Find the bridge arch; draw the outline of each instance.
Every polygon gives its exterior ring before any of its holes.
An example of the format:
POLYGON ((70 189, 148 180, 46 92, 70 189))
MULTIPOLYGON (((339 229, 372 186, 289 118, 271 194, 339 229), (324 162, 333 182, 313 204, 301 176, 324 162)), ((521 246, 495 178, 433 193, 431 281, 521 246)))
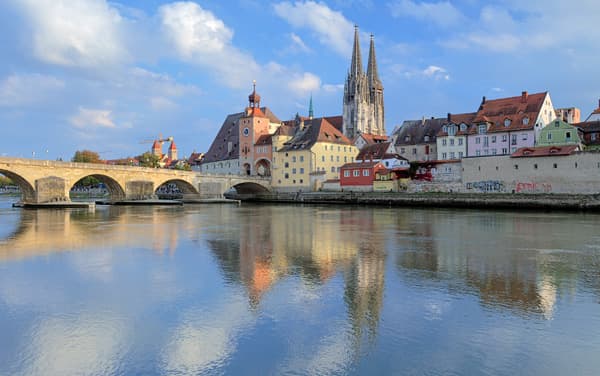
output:
POLYGON ((36 194, 35 189, 31 183, 25 178, 20 175, 9 170, 0 169, 0 174, 4 175, 10 179, 20 188, 21 192, 21 197, 22 201, 36 201, 36 194))
POLYGON ((269 192, 269 189, 261 184, 256 182, 241 182, 236 184, 234 183, 231 188, 235 189, 236 190, 238 194, 251 194, 269 192))
POLYGON ((161 196, 173 196, 194 195, 198 195, 199 193, 198 189, 194 185, 187 181, 182 179, 169 179, 158 183, 155 189, 155 194, 160 197, 161 196))
POLYGON ((255 163, 255 170, 259 176, 267 177, 271 176, 271 166, 272 164, 270 160, 266 158, 259 158, 255 163))
POLYGON ((83 175, 78 178, 75 181, 69 189, 69 191, 73 190, 76 184, 82 180, 88 177, 92 177, 103 183, 106 187, 108 191, 110 200, 115 201, 122 200, 126 198, 126 194, 124 189, 122 185, 118 181, 111 177, 107 175, 101 174, 86 174, 88 175, 83 175))

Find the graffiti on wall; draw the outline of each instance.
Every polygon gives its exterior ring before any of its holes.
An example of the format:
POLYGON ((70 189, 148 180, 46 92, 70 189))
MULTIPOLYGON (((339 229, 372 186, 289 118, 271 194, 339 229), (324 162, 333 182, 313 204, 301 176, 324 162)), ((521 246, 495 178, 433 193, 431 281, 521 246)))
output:
POLYGON ((503 181, 491 180, 483 181, 467 183, 466 186, 467 190, 472 190, 470 189, 476 190, 482 192, 505 192, 505 187, 503 181))
POLYGON ((552 184, 548 183, 524 182, 515 182, 515 193, 548 193, 552 192, 552 184))

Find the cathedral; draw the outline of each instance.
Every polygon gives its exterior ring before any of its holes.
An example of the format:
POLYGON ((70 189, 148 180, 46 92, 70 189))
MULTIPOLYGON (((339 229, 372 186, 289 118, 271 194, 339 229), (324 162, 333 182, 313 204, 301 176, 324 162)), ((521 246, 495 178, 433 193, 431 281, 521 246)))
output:
POLYGON ((353 50, 350 70, 346 79, 344 89, 343 118, 343 131, 344 135, 351 139, 360 134, 368 134, 382 136, 386 135, 384 120, 383 86, 378 74, 373 36, 371 34, 369 55, 366 75, 363 71, 362 59, 360 50, 358 26, 355 26, 355 30, 353 50))

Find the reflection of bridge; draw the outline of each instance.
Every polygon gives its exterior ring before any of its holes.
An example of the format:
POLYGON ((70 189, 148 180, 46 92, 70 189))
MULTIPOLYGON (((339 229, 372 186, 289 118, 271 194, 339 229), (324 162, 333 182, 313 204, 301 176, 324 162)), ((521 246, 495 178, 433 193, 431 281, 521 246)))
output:
POLYGON ((264 178, 247 176, 227 175, 207 175, 191 171, 187 171, 93 164, 0 157, 0 173, 10 178, 21 189, 23 202, 37 204, 42 203, 70 201, 69 194, 72 187, 80 180, 87 177, 94 177, 105 184, 109 192, 111 201, 148 199, 155 197, 156 189, 165 184, 175 184, 186 199, 221 198, 227 190, 234 188, 240 193, 252 193, 270 190, 270 181, 264 178))

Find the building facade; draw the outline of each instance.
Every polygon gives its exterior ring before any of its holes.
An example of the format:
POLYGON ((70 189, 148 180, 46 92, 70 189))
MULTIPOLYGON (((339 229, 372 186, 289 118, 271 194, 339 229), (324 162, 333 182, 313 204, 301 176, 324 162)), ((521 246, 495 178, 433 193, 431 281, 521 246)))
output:
POLYGON ((366 74, 363 72, 362 59, 360 48, 358 27, 355 27, 354 42, 352 55, 351 66, 346 79, 344 88, 343 107, 343 134, 351 140, 360 133, 379 135, 386 135, 384 120, 384 109, 383 86, 378 74, 373 35, 371 37, 370 44, 369 57, 366 74))
POLYGON ((422 120, 410 120, 404 121, 402 125, 396 129, 391 138, 396 153, 411 162, 422 161, 429 161, 437 159, 437 146, 436 142, 437 136, 446 120, 446 118, 433 118, 427 119, 423 118, 422 120))
MULTIPOLYGON (((325 118, 316 118, 314 119, 301 120, 297 127, 293 131, 293 136, 276 136, 289 139, 274 152, 274 163, 272 175, 272 188, 283 191, 296 190, 308 191, 316 189, 311 183, 311 174, 318 172, 324 175, 324 180, 338 179, 340 168, 343 164, 353 161, 359 150, 335 127, 325 118)), ((282 141, 278 139, 273 145, 282 141)))
POLYGON ((467 156, 467 136, 469 127, 476 114, 475 113, 461 114, 456 114, 454 115, 449 113, 447 117, 447 121, 438 133, 436 138, 437 154, 437 160, 452 160, 461 159, 467 156))
POLYGON ((468 157, 496 155, 506 155, 514 153, 518 149, 524 147, 533 147, 543 127, 544 127, 557 117, 548 92, 532 94, 531 95, 524 91, 521 96, 489 100, 484 97, 478 111, 468 132, 467 143, 468 157))
POLYGON ((567 145, 581 145, 581 140, 576 127, 561 119, 562 118, 557 118, 545 127, 543 128, 537 141, 535 146, 567 145))

